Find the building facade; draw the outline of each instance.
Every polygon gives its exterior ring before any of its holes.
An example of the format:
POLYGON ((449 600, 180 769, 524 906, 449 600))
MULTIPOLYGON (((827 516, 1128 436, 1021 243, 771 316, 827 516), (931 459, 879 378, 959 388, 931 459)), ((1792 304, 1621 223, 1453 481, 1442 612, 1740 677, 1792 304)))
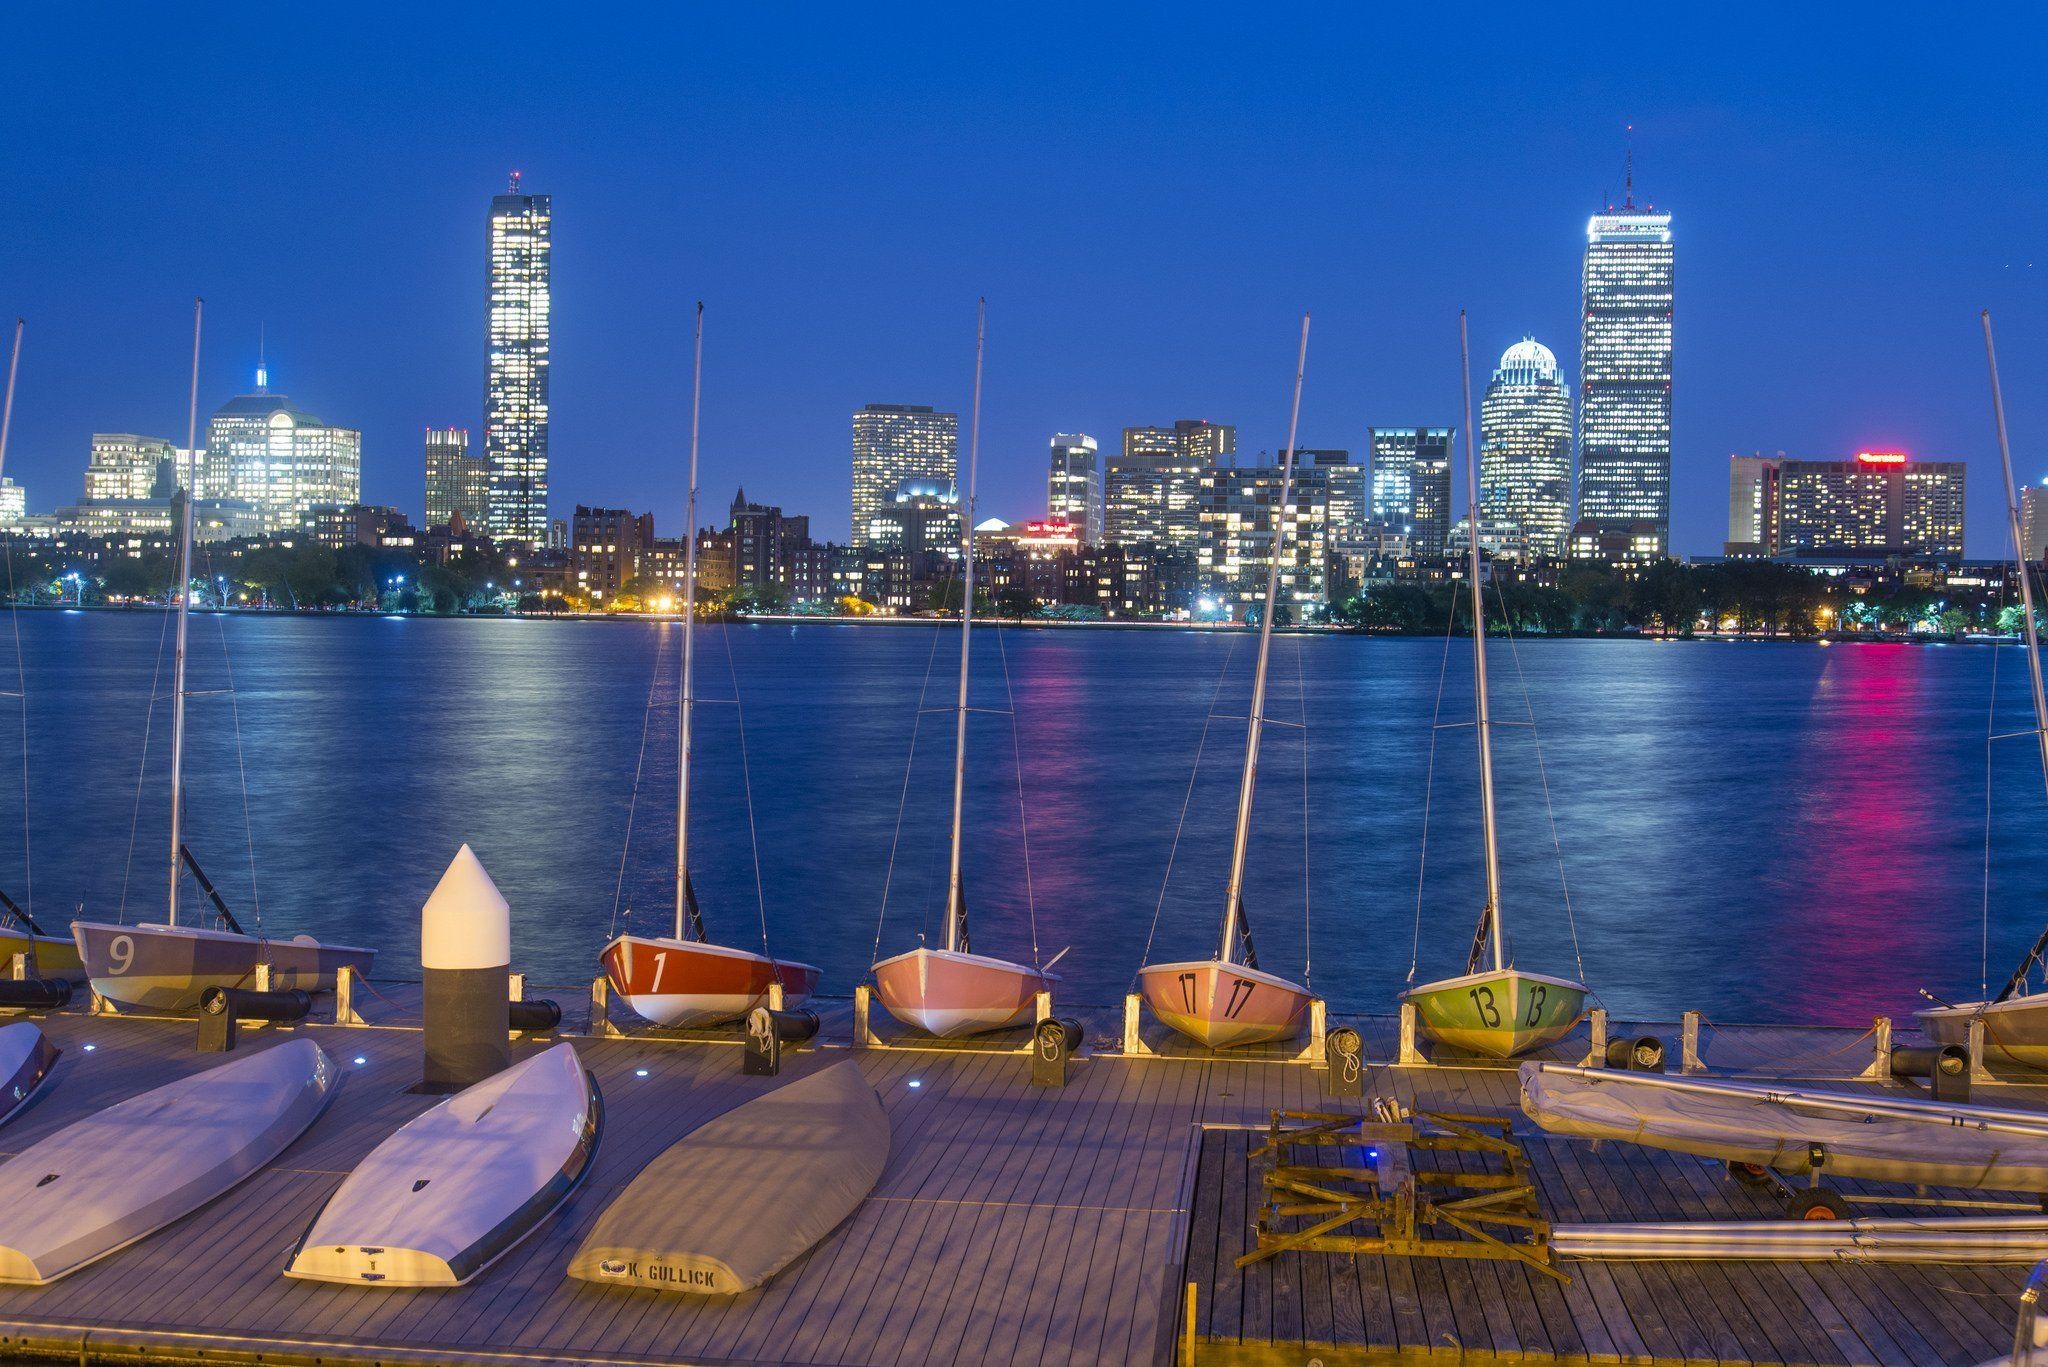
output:
POLYGON ((1240 609, 1262 601, 1278 535, 1284 531, 1284 546, 1280 554, 1280 598, 1299 610, 1328 601, 1328 570, 1333 550, 1349 530, 1335 524, 1332 510, 1362 497, 1364 470, 1348 463, 1348 452, 1299 452, 1287 507, 1281 508, 1282 469, 1280 465, 1215 469, 1204 477, 1200 510, 1201 536, 1198 557, 1204 587, 1240 609))
POLYGON ((488 460, 469 453, 469 434, 465 429, 428 429, 424 440, 425 525, 429 527, 449 525, 459 518, 465 527, 481 529, 487 525, 490 481, 488 460))
POLYGON ((1086 434, 1057 434, 1051 440, 1048 485, 1048 518, 1069 524, 1082 545, 1095 545, 1104 538, 1104 474, 1096 440, 1086 434))
POLYGON ((1560 559, 1567 553, 1571 522, 1571 409, 1568 388, 1552 351, 1530 337, 1506 349, 1482 398, 1480 460, 1482 545, 1491 534, 1513 528, 1529 556, 1560 559))
POLYGON ((519 174, 514 172, 508 192, 494 197, 490 208, 488 286, 489 306, 484 458, 488 468, 486 523, 490 535, 502 544, 544 545, 549 532, 549 380, 551 361, 551 197, 521 193, 519 174))
POLYGON ((1964 462, 1958 461, 1917 461, 1900 452, 1865 451, 1842 461, 1785 460, 1779 464, 1777 486, 1777 525, 1780 553, 1796 556, 1841 556, 1958 561, 1963 555, 1964 462))
POLYGON ((1781 452, 1773 459, 1759 454, 1730 456, 1730 471, 1728 533, 1723 553, 1733 556, 1773 556, 1779 553, 1779 479, 1785 453, 1781 452))
POLYGON ((870 404, 855 412, 852 419, 852 542, 855 547, 866 547, 873 518, 893 502, 898 490, 907 480, 950 487, 957 482, 958 415, 919 405, 870 404))
POLYGON ((1658 553, 1669 553, 1674 262, 1670 215, 1636 208, 1631 192, 1619 210, 1594 215, 1589 222, 1583 268, 1581 365, 1579 411, 1577 519, 1598 524, 1593 534, 1649 523, 1657 527, 1658 553))
POLYGON ((91 438, 89 461, 85 476, 83 498, 88 501, 150 498, 156 489, 161 468, 168 465, 176 476, 179 471, 176 448, 170 440, 131 434, 95 433, 91 438))
POLYGON ((1415 555, 1431 557, 1443 554, 1451 527, 1451 454, 1456 428, 1377 427, 1370 429, 1371 519, 1406 536, 1415 555))
POLYGON ((2048 554, 2048 479, 2044 479, 2041 483, 2022 487, 2020 492, 2021 532, 2025 558, 2038 566, 2048 554))
POLYGON ((655 543, 653 514, 635 514, 625 510, 576 506, 571 522, 568 579, 570 593, 589 599, 592 606, 599 606, 616 597, 642 572, 642 562, 655 543))
POLYGON ((206 498, 246 503, 256 510, 265 534, 298 530, 314 505, 352 505, 360 500, 361 437, 359 431, 331 426, 293 406, 288 397, 262 390, 230 400, 210 417, 200 480, 206 498))
POLYGON ((1195 555, 1201 540, 1200 511, 1204 478, 1236 456, 1236 427, 1202 420, 1177 420, 1170 428, 1153 426, 1124 428, 1120 453, 1106 462, 1104 540, 1125 545, 1151 545, 1195 555))
POLYGON ((936 479, 913 479, 903 481, 885 504, 869 520, 861 547, 869 552, 898 552, 914 560, 928 556, 957 560, 962 532, 959 493, 950 482, 936 479))

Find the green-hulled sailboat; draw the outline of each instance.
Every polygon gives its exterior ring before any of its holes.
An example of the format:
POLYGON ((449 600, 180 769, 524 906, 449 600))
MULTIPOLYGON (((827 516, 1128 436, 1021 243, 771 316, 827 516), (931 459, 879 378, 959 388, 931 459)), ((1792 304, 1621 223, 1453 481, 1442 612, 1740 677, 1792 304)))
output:
POLYGON ((1502 918, 1484 626, 1483 558, 1477 472, 1474 448, 1467 322, 1461 311, 1460 334, 1463 371, 1470 558, 1468 578, 1473 619, 1473 647, 1486 899, 1464 975, 1411 988, 1402 998, 1414 1005, 1420 1026, 1434 1041, 1479 1054, 1508 1059, 1554 1042, 1570 1032, 1584 1015, 1587 986, 1571 979, 1524 971, 1514 966, 1508 953, 1502 918), (1490 955, 1491 968, 1481 967, 1490 955))

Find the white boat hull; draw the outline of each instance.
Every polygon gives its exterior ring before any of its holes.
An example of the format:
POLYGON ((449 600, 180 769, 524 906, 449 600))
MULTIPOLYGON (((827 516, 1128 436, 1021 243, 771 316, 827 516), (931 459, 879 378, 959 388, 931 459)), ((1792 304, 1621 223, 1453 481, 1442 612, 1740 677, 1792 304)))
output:
POLYGON ((409 1122, 371 1152, 342 1183, 311 1224, 284 1271, 292 1278, 387 1288, 453 1287, 471 1281, 540 1226, 580 1185, 595 1157, 602 1126, 602 1099, 571 1044, 557 1045, 457 1094, 409 1122))
POLYGON ((1979 1002, 1924 1009, 1915 1013, 1922 1029, 1939 1046, 1967 1046, 1972 1022, 1981 1018, 1984 1026, 1984 1048, 1990 1062, 2003 1061, 2034 1069, 2048 1069, 2048 995, 2032 995, 1994 1003, 1979 1002))
POLYGON ((297 1038, 240 1057, 108 1107, 39 1141, 0 1165, 0 1283, 46 1285, 153 1233, 216 1198, 272 1161, 319 1117, 339 1084, 338 1069, 311 1039, 297 1038))

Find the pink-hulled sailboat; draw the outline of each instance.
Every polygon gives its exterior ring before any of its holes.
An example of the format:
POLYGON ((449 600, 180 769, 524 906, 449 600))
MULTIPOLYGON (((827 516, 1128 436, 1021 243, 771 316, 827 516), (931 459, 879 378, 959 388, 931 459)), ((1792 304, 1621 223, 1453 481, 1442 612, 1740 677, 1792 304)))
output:
POLYGON ((686 498, 685 575, 678 738, 679 762, 674 935, 667 937, 621 934, 606 946, 600 957, 611 987, 639 1016, 659 1026, 706 1026, 736 1021, 767 1001, 772 984, 781 983, 784 1006, 794 1006, 814 993, 820 972, 816 967, 709 942, 688 870, 689 792, 693 702, 693 650, 696 562, 695 512, 698 480, 698 421, 701 404, 702 304, 696 314, 689 480, 686 498))
POLYGON ((1273 622, 1278 598, 1280 565, 1285 547, 1309 324, 1304 314, 1291 416, 1262 614, 1222 931, 1216 959, 1148 965, 1139 970, 1139 990, 1156 1016, 1173 1029, 1207 1047, 1219 1049, 1287 1039, 1299 1033, 1312 998, 1306 987, 1259 968, 1242 899, 1262 728, 1273 622))
POLYGON ((1048 991, 1056 978, 1044 969, 970 952, 963 883, 962 854, 966 742, 974 577, 973 527, 986 307, 984 300, 978 309, 977 348, 966 495, 960 511, 963 595, 949 873, 943 949, 922 946, 873 964, 876 993, 886 1009, 901 1022, 934 1035, 951 1038, 1013 1027, 1030 1020, 1038 992, 1048 991))

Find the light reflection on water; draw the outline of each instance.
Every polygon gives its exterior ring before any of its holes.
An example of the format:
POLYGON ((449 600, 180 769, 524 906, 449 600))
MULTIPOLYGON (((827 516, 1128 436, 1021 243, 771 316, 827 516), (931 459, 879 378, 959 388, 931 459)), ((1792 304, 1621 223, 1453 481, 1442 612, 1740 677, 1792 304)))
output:
MULTIPOLYGON (((1556 641, 1496 653, 1496 715, 1522 720, 1524 682, 1541 731, 1505 728, 1498 743, 1505 906, 1519 963, 1551 972, 1575 967, 1543 794, 1546 777, 1588 978, 1617 1013, 1856 1022, 1913 1008, 1920 985, 1949 996, 1979 987, 1989 649, 1556 641)), ((549 983, 583 980, 614 923, 614 887, 636 928, 668 924, 674 815, 675 628, 621 623, 201 617, 194 622, 194 689, 223 685, 222 637, 231 647, 257 854, 252 898, 230 701, 194 698, 188 822, 194 848, 238 910, 259 902, 266 927, 379 945, 385 975, 416 971, 418 907, 459 842, 471 842, 514 906, 518 962, 549 983), (629 859, 620 856, 645 719, 650 723, 629 859), (645 715, 656 658, 666 658, 652 719, 645 715)), ((1113 1002, 1142 960, 1211 953, 1222 903, 1251 664, 1246 638, 1181 632, 978 632, 970 745, 968 893, 975 949, 1028 959, 1033 930, 1076 1001, 1113 1002), (1028 884, 1017 802, 1020 764, 1030 836, 1028 884)), ((760 942, 732 678, 738 676, 772 946, 823 966, 827 991, 847 993, 871 957, 937 934, 945 887, 952 742, 950 706, 958 639, 928 626, 703 627, 691 864, 715 938, 760 942)), ((1437 731, 1435 782, 1425 783, 1440 674, 1446 723, 1471 717, 1468 644, 1416 639, 1284 638, 1275 644, 1271 715, 1265 754, 1246 896, 1265 966, 1295 975, 1311 947, 1312 983, 1341 1009, 1386 1009, 1411 968, 1427 787, 1430 812, 1417 977, 1460 971, 1481 896, 1471 729, 1437 731), (1310 914, 1304 925, 1304 742, 1310 914)), ((162 619, 152 614, 25 613, 36 910, 60 923, 77 910, 158 915, 163 893, 165 711, 157 709, 140 809, 135 782, 162 619)), ((1993 747, 1992 977, 2038 933, 2044 802, 2035 751, 2024 737, 1993 747)), ((0 790, 0 885, 20 896, 19 792, 0 790)), ((2009 650, 1997 671, 2001 730, 2026 727, 2025 674, 2009 650)), ((0 729, 0 763, 16 759, 11 725, 0 729)))

